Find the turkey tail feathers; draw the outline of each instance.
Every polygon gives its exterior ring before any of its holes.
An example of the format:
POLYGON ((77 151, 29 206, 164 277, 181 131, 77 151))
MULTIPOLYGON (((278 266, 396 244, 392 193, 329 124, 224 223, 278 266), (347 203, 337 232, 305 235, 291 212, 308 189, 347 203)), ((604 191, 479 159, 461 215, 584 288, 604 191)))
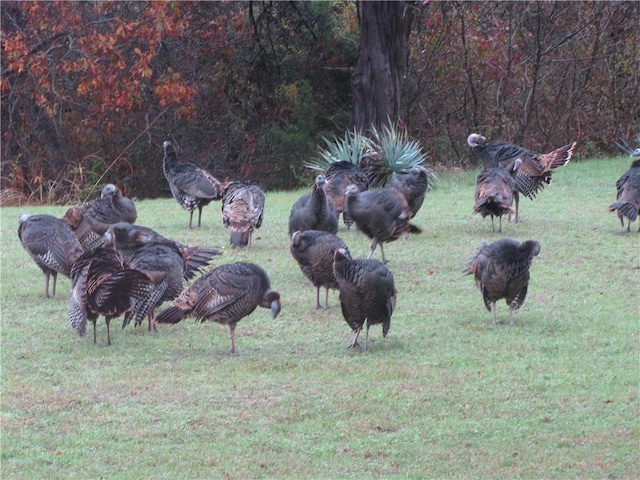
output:
POLYGON ((559 148, 549 153, 540 156, 542 163, 547 170, 556 168, 562 166, 566 165, 571 159, 576 142, 572 143, 559 148))
POLYGON ((176 324, 186 317, 186 313, 179 308, 174 306, 170 306, 160 314, 156 318, 156 322, 161 323, 176 324))
POLYGON ((619 214, 629 219, 630 222, 634 222, 638 216, 638 211, 637 207, 627 201, 623 199, 611 204, 608 208, 609 212, 617 210, 619 214))

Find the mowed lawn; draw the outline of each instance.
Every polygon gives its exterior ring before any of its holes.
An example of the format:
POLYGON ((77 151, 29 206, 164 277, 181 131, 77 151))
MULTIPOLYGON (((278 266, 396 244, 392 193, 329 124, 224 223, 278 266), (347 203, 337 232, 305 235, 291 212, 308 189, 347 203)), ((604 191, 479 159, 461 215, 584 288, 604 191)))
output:
MULTIPOLYGON (((264 225, 254 236, 254 246, 240 252, 227 248, 216 264, 250 260, 264 267, 282 297, 283 311, 275 320, 261 307, 237 325, 239 355, 230 354, 229 328, 216 324, 196 324, 191 318, 149 333, 145 326, 120 330, 120 320, 112 321, 112 346, 107 347, 105 321, 98 320, 98 345, 92 344, 91 331, 82 339, 71 328, 66 314, 71 281, 60 276, 56 298, 44 299, 44 276, 21 247, 17 235, 18 217, 24 212, 63 215, 65 207, 4 207, 1 211, 2 387, 2 479, 136 478, 243 479, 436 478, 639 478, 639 349, 640 236, 636 222, 628 234, 607 206, 615 200, 615 182, 632 161, 623 157, 571 163, 555 172, 554 182, 533 201, 521 199, 521 224, 504 223, 502 233, 492 233, 490 220, 472 214, 475 172, 439 172, 439 180, 415 220, 424 233, 385 246, 399 294, 388 337, 383 340, 380 326, 372 327, 370 352, 346 350, 353 334, 341 316, 337 292, 331 291, 329 311, 315 311, 315 289, 305 278, 288 252, 287 221, 291 204, 304 192, 268 192, 264 225), (472 278, 462 274, 467 259, 482 242, 504 237, 539 240, 542 252, 533 261, 528 299, 510 327, 506 303, 498 305, 499 324, 494 326, 472 278)), ((202 229, 188 230, 188 214, 172 199, 137 201, 139 223, 188 244, 227 245, 230 233, 222 228, 219 202, 204 209, 202 229)), ((371 241, 341 225, 339 233, 355 257, 365 257, 371 241)))

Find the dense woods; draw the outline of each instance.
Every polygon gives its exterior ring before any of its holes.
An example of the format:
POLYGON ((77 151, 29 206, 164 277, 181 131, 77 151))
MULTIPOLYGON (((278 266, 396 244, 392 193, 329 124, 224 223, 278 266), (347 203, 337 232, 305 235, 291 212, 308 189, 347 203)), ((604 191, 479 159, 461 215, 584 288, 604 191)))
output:
POLYGON ((65 202, 83 200, 98 185, 113 181, 129 196, 152 197, 169 194, 162 172, 162 142, 168 138, 177 145, 180 157, 207 168, 219 178, 254 181, 266 189, 283 189, 309 185, 314 175, 303 163, 316 155, 323 138, 342 136, 346 129, 384 120, 375 102, 386 101, 381 110, 422 144, 431 166, 474 166, 465 139, 474 130, 490 138, 517 142, 541 152, 577 139, 577 159, 617 152, 616 140, 633 141, 640 132, 640 44, 638 30, 640 2, 400 2, 396 5, 379 2, 215 2, 2 2, 1 115, 2 154, 1 182, 3 202, 65 202), (371 83, 380 80, 369 75, 387 68, 392 95, 371 83), (370 18, 388 18, 387 30, 375 32, 370 18))

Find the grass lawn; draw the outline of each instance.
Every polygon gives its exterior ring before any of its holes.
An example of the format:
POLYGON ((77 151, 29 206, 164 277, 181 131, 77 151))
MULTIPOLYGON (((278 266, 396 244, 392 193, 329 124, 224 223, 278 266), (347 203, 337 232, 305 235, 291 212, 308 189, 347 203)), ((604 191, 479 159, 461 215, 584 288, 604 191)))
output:
MULTIPOLYGON (((415 221, 425 232, 385 246, 399 294, 389 334, 383 341, 380 326, 372 327, 369 353, 345 349, 353 335, 341 315, 337 292, 331 292, 329 311, 315 311, 315 289, 304 277, 288 251, 287 221, 290 207, 302 192, 268 192, 265 219, 250 248, 239 252, 228 248, 217 262, 252 261, 264 267, 282 297, 283 311, 275 320, 262 308, 240 322, 236 332, 241 355, 230 355, 229 328, 212 323, 195 324, 192 319, 160 327, 157 333, 112 322, 112 347, 106 347, 105 320, 98 320, 98 345, 91 344, 92 334, 79 338, 68 324, 67 309, 70 281, 60 276, 56 298, 44 299, 44 276, 22 248, 17 237, 18 217, 24 212, 63 215, 65 207, 2 208, 1 212, 1 372, 2 478, 194 478, 248 479, 362 478, 639 478, 639 353, 640 233, 627 233, 607 206, 615 200, 615 182, 631 163, 628 157, 569 164, 557 171, 554 182, 535 201, 521 200, 521 224, 503 224, 503 234, 492 233, 490 220, 472 214, 475 172, 441 173, 438 187, 430 192, 415 221), (471 276, 462 276, 466 261, 482 241, 503 237, 539 240, 542 252, 533 261, 528 299, 509 327, 507 304, 498 304, 499 325, 494 325, 471 276)), ((202 228, 188 231, 188 214, 172 199, 137 201, 139 223, 188 244, 227 245, 230 232, 222 228, 219 202, 204 209, 202 228)), ((356 257, 366 256, 370 242, 364 235, 341 227, 339 233, 356 257)))

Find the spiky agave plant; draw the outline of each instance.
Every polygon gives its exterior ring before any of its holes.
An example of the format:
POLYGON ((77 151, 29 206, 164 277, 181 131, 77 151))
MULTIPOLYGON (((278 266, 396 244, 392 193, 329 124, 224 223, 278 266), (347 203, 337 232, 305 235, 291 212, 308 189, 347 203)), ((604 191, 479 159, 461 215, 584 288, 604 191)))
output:
POLYGON ((326 148, 319 148, 319 157, 311 161, 305 163, 305 167, 315 170, 325 172, 332 163, 339 161, 345 161, 355 165, 360 165, 364 158, 374 150, 371 140, 354 129, 352 130, 347 130, 343 138, 335 138, 331 141, 323 137, 326 148))
MULTIPOLYGON (((372 139, 376 154, 367 156, 362 166, 368 177, 371 187, 381 187, 385 185, 393 173, 408 173, 415 166, 423 164, 426 157, 418 141, 409 139, 406 130, 401 130, 392 121, 382 126, 380 130, 374 127, 371 128, 372 139)), ((427 169, 431 181, 436 179, 433 173, 427 169)))

